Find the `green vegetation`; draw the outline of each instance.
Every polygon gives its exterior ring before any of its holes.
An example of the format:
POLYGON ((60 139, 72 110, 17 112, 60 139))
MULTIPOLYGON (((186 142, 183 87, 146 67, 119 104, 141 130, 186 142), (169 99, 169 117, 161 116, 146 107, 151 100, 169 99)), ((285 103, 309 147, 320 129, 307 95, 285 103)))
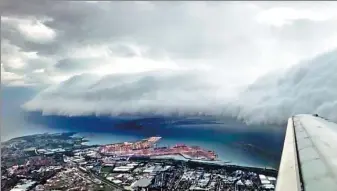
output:
POLYGON ((101 173, 109 173, 113 171, 113 167, 111 166, 103 166, 101 169, 101 173))

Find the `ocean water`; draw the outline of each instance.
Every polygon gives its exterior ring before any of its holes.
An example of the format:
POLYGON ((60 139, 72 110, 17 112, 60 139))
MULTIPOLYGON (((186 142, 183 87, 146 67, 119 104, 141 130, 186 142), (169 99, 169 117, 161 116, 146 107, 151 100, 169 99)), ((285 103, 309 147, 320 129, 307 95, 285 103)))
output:
POLYGON ((176 144, 197 145, 209 150, 215 151, 218 155, 220 160, 225 161, 229 161, 235 164, 253 166, 278 168, 281 155, 284 137, 284 127, 274 126, 248 126, 240 122, 230 118, 198 117, 175 117, 153 116, 136 116, 121 117, 99 116, 66 117, 58 116, 43 116, 39 113, 26 113, 25 120, 32 125, 42 125, 47 127, 53 131, 71 131, 78 132, 78 136, 83 136, 90 141, 88 144, 105 144, 128 141, 133 141, 152 136, 158 136, 163 137, 157 146, 172 146, 176 144), (244 149, 243 144, 253 145, 253 148, 244 149))

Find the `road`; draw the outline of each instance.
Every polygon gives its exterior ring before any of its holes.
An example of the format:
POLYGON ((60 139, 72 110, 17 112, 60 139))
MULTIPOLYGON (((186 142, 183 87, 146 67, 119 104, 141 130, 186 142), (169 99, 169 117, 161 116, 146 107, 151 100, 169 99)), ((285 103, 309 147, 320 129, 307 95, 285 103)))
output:
POLYGON ((117 191, 123 191, 123 188, 109 181, 103 177, 100 176, 95 174, 90 171, 85 171, 80 168, 79 169, 79 165, 77 165, 78 169, 82 172, 83 172, 87 174, 91 177, 95 178, 101 181, 105 184, 106 184, 112 188, 117 191))
POLYGON ((88 173, 88 174, 93 177, 99 179, 99 180, 113 188, 115 189, 113 190, 119 191, 123 191, 124 189, 117 185, 113 183, 108 180, 107 180, 104 178, 91 172, 88 173))

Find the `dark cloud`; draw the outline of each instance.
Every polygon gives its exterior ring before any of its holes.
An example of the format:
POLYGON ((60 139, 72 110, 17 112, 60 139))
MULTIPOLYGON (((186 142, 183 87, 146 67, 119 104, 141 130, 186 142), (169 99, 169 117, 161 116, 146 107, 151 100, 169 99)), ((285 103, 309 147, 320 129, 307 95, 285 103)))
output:
MULTIPOLYGON (((91 44, 127 42, 131 44, 146 46, 148 50, 143 55, 156 59, 166 57, 173 59, 196 59, 211 58, 223 60, 219 63, 228 62, 233 62, 237 65, 249 65, 249 61, 258 64, 260 59, 257 55, 261 55, 263 51, 259 41, 264 38, 269 41, 275 37, 280 38, 280 47, 293 47, 294 43, 301 44, 305 36, 310 40, 309 34, 318 34, 331 35, 337 30, 321 30, 311 21, 305 21, 308 23, 303 25, 303 21, 296 21, 289 27, 285 27, 274 31, 267 28, 262 28, 255 24, 254 18, 258 12, 265 10, 257 6, 270 8, 272 4, 260 3, 255 4, 234 2, 157 2, 104 2, 96 3, 57 1, 43 2, 6 1, 2 3, 3 15, 16 16, 32 16, 40 18, 48 17, 52 20, 43 23, 58 32, 54 42, 42 45, 17 38, 18 34, 4 31, 3 37, 11 40, 11 42, 26 51, 30 50, 37 51, 42 55, 50 55, 63 54, 70 47, 78 47, 91 44)), ((134 52, 125 52, 125 47, 120 46, 122 56, 132 56, 134 52)), ((319 44, 320 37, 316 37, 314 44, 319 44)), ((317 53, 316 49, 312 52, 317 53)), ((296 47, 300 49, 304 47, 296 47)))
MULTIPOLYGON (((46 54, 55 54, 58 48, 60 50, 75 44, 89 44, 123 40, 145 45, 157 50, 163 50, 172 57, 182 58, 187 57, 191 57, 195 58, 210 54, 219 55, 222 46, 232 46, 232 44, 227 45, 217 40, 210 41, 203 20, 198 21, 196 18, 210 12, 201 12, 199 16, 197 12, 189 12, 190 4, 182 3, 151 2, 143 4, 132 2, 114 2, 101 4, 92 4, 81 2, 67 2, 63 1, 40 3, 42 4, 29 3, 25 3, 14 6, 11 5, 19 2, 13 2, 4 4, 4 15, 32 15, 42 18, 46 16, 54 20, 44 23, 60 33, 53 44, 38 46, 33 43, 16 42, 15 38, 12 42, 28 49, 33 49, 46 54)), ((214 30, 220 30, 227 25, 231 25, 226 17, 220 18, 213 17, 209 19, 219 19, 215 25, 221 26, 214 30)), ((236 37, 227 30, 214 32, 236 37)), ((230 11, 231 7, 230 3, 220 11, 230 11)), ((210 8, 218 12, 217 8, 210 5, 210 8)), ((200 2, 195 5, 203 6, 204 3, 200 2)), ((12 39, 14 35, 5 35, 12 39)))

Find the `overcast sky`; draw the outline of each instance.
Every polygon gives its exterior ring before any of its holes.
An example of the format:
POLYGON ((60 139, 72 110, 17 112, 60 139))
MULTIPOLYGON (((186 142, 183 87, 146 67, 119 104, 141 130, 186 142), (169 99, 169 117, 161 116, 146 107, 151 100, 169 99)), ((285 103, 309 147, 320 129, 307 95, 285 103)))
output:
MULTIPOLYGON (((49 87, 55 90, 58 84, 66 80, 68 84, 79 79, 71 77, 82 75, 81 83, 90 84, 96 88, 95 84, 99 83, 100 88, 110 86, 101 84, 102 78, 109 77, 108 83, 117 84, 132 79, 143 79, 135 84, 139 87, 149 82, 142 93, 154 86, 159 87, 166 85, 166 91, 155 91, 158 100, 162 101, 166 99, 157 95, 169 92, 171 97, 178 96, 175 106, 188 101, 179 97, 189 88, 196 89, 204 97, 208 97, 215 88, 209 88, 210 84, 216 86, 216 92, 222 96, 215 96, 212 103, 216 105, 217 99, 222 99, 224 94, 233 94, 235 88, 247 84, 266 74, 283 70, 323 53, 333 51, 337 43, 337 2, 183 2, 77 2, 55 1, 26 1, 6 0, 0 2, 1 12, 1 81, 4 86, 28 86, 49 87), (170 89, 180 84, 182 88, 176 94, 170 89), (141 73, 153 77, 147 81, 140 77, 141 73), (198 86, 194 86, 194 80, 198 81, 198 86), (168 71, 175 73, 165 76, 168 71), (207 94, 202 88, 207 86, 207 94), (157 77, 164 72, 164 76, 157 77)), ((105 92, 98 95, 100 101, 104 93, 120 101, 117 96, 125 96, 130 92, 135 94, 140 88, 129 87, 114 96, 105 92)), ((73 82, 76 86, 60 86, 78 90, 78 94, 61 97, 65 99, 83 93, 83 84, 73 82)), ((54 95, 59 95, 63 92, 49 90, 54 95)), ((90 94, 85 99, 93 100, 94 95, 90 94)), ((79 108, 89 113, 92 108, 79 108)), ((165 105, 174 105, 172 98, 172 103, 168 101, 165 105)), ((85 86, 87 91, 92 86, 85 86)), ((94 101, 91 107, 96 107, 94 101)), ((140 104, 146 106, 148 102, 140 104)), ((195 103, 197 99, 190 101, 195 103)))
POLYGON ((102 75, 113 73, 137 72, 146 70, 194 68, 223 70, 224 77, 234 77, 243 81, 249 81, 268 71, 291 66, 301 60, 332 49, 337 43, 337 3, 333 2, 99 2, 33 1, 18 1, 9 0, 1 2, 2 11, 1 26, 2 79, 5 84, 27 84, 57 83, 74 75, 86 72, 92 72, 102 75))

